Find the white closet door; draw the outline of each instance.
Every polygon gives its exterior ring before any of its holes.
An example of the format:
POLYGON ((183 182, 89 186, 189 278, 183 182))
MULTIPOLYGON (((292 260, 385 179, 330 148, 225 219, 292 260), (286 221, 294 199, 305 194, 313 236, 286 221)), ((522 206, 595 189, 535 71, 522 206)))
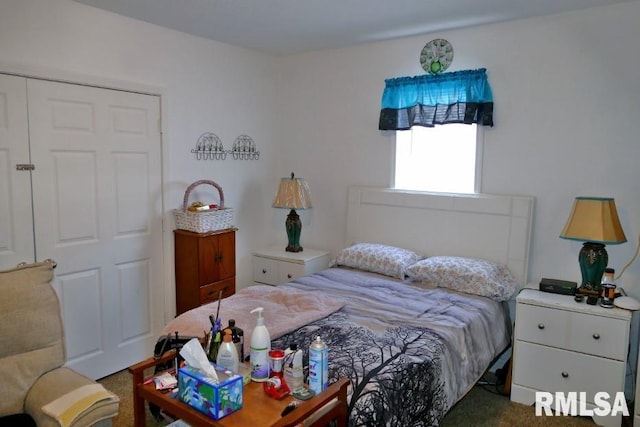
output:
POLYGON ((162 272, 161 141, 159 129, 159 97, 48 81, 28 80, 28 105, 32 161, 37 166, 33 174, 34 216, 36 235, 36 258, 41 259, 51 258, 58 262, 55 285, 61 301, 66 339, 68 365, 92 378, 99 378, 124 368, 149 356, 163 324, 162 272))
POLYGON ((33 223, 31 197, 31 183, 30 172, 26 170, 20 171, 16 168, 18 164, 29 164, 28 122, 27 117, 26 82, 25 78, 0 74, 0 269, 6 269, 14 267, 21 262, 31 262, 35 261, 33 231, 33 223))

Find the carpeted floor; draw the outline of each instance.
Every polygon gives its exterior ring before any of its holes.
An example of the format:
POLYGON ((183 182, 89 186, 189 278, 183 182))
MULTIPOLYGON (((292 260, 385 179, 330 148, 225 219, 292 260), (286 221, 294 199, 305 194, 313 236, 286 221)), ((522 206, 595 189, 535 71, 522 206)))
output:
MULTIPOLYGON (((454 406, 444 419, 441 425, 443 427, 474 426, 482 427, 497 426, 502 427, 513 426, 578 427, 582 426, 589 427, 596 426, 590 418, 570 417, 536 417, 533 406, 527 406, 511 402, 507 397, 493 391, 493 387, 485 386, 476 386, 460 401, 454 406)), ((114 427, 133 427, 132 392, 131 375, 125 370, 104 378, 100 382, 108 389, 120 396, 120 412, 114 423, 114 427)), ((147 408, 147 427, 155 427, 166 426, 170 422, 154 422, 147 408)))

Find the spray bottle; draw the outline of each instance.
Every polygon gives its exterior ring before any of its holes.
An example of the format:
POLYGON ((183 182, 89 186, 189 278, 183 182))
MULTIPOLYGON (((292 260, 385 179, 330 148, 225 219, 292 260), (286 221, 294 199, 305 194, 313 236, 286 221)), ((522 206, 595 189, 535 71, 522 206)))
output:
POLYGON ((251 371, 250 376, 252 381, 259 382, 266 382, 269 378, 269 368, 270 366, 268 353, 271 349, 271 344, 270 335, 264 323, 263 312, 263 307, 258 307, 251 311, 251 313, 257 312, 257 318, 256 325, 251 335, 250 344, 250 357, 251 371))
POLYGON ((319 394, 327 388, 328 384, 328 348, 318 335, 317 337, 311 344, 309 348, 309 388, 317 394, 319 394))

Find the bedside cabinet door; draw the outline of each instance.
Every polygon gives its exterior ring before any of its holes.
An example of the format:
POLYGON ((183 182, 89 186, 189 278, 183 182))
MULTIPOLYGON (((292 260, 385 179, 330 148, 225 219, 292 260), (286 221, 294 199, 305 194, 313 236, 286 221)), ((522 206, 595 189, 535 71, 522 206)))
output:
POLYGON ((255 282, 272 285, 278 285, 278 262, 274 260, 256 256, 254 256, 252 260, 253 268, 253 279, 255 282))

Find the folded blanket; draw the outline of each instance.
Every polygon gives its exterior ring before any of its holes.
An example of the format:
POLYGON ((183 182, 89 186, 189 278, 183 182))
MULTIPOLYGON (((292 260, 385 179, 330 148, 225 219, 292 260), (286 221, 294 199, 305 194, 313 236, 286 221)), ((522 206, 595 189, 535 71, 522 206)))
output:
MULTIPOLYGON (((249 354, 249 343, 250 335, 256 323, 257 314, 250 314, 251 309, 262 307, 266 326, 272 339, 294 330, 304 325, 323 318, 343 307, 344 301, 321 294, 294 289, 284 286, 252 285, 221 301, 219 316, 222 320, 222 325, 226 326, 229 319, 234 319, 237 326, 244 330, 245 336, 245 354, 249 354)), ((212 327, 208 315, 216 315, 217 301, 193 309, 181 314, 166 325, 162 335, 177 333, 184 336, 201 336, 212 327)))
POLYGON ((102 401, 116 402, 120 399, 114 394, 105 389, 101 384, 90 384, 81 387, 70 392, 43 406, 42 408, 43 412, 55 419, 59 422, 62 427, 69 427, 74 421, 95 404, 102 401))

